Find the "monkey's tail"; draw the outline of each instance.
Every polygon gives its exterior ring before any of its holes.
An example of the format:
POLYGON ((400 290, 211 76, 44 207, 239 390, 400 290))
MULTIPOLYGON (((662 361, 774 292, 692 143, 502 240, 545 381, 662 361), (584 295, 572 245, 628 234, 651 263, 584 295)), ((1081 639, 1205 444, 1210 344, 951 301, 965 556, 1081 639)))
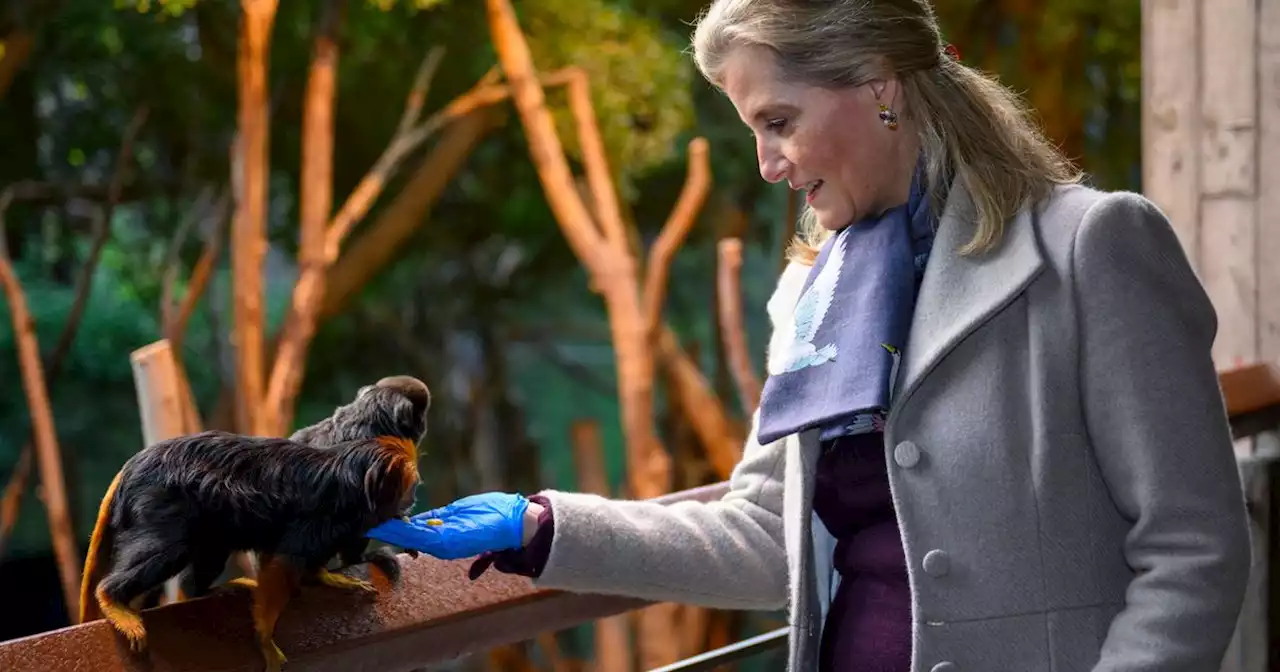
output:
POLYGON ((122 470, 113 479, 102 498, 94 528, 90 540, 83 569, 80 596, 79 624, 102 618, 102 614, 94 594, 94 588, 101 577, 102 559, 104 544, 108 550, 111 545, 111 537, 110 514, 115 493, 121 478, 122 470))

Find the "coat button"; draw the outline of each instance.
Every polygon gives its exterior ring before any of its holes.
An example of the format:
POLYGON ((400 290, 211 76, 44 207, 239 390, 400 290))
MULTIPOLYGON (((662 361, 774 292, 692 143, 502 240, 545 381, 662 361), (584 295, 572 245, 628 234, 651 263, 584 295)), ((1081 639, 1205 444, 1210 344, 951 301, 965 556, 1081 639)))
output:
POLYGON ((936 577, 941 577, 948 573, 950 568, 949 557, 945 551, 934 549, 925 554, 922 562, 922 566, 925 572, 931 576, 936 577))
POLYGON ((920 456, 920 450, 912 441, 904 441, 897 444, 894 449, 894 459, 899 466, 906 468, 912 468, 919 462, 920 456))
POLYGON ((946 660, 935 665, 931 668, 931 672, 958 672, 958 667, 953 663, 946 660))

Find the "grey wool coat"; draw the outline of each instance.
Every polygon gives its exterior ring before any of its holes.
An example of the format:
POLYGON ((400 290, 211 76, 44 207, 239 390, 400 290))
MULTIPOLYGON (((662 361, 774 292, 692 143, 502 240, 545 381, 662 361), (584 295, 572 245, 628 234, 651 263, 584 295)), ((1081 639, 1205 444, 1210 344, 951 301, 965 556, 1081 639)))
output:
MULTIPOLYGON (((1049 200, 1010 219, 1001 246, 978 258, 954 252, 973 233, 973 202, 960 185, 951 191, 927 268, 885 432, 885 457, 908 565, 913 617, 912 672, 1215 672, 1234 631, 1249 572, 1250 542, 1243 495, 1211 351, 1217 317, 1164 215, 1149 201, 1135 193, 1105 193, 1079 185, 1059 187, 1049 200)), ((833 541, 811 510, 817 438, 809 431, 764 446, 755 441, 754 427, 726 496, 717 502, 664 505, 550 490, 556 532, 539 586, 739 609, 789 609, 789 671, 814 670, 824 614, 840 576, 831 570, 833 541)), ((795 265, 785 270, 767 307, 777 334, 788 319, 808 269, 795 265)))

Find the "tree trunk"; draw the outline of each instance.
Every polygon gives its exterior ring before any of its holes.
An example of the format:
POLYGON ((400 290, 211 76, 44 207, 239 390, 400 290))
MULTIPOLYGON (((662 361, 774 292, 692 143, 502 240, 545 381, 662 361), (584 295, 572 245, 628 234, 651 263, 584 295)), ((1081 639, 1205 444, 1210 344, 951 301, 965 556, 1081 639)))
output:
POLYGON ((315 40, 304 102, 301 173, 299 272, 294 288, 290 311, 285 318, 266 389, 265 402, 268 432, 282 437, 289 434, 296 406, 295 401, 305 373, 306 355, 316 328, 317 317, 325 289, 323 284, 329 262, 326 246, 332 195, 334 116, 338 57, 338 32, 343 17, 344 0, 329 0, 324 6, 315 40))
MULTIPOLYGON (((599 205, 617 196, 603 186, 608 172, 590 105, 582 105, 584 88, 570 88, 570 100, 584 153, 584 162, 601 221, 596 223, 579 193, 545 99, 528 46, 509 0, 486 0, 492 42, 510 86, 512 98, 525 131, 532 159, 552 212, 569 245, 588 272, 592 284, 605 300, 615 353, 619 401, 626 447, 629 497, 646 499, 670 491, 671 461, 660 443, 653 424, 654 322, 650 319, 655 293, 641 294, 636 255, 631 252, 616 208, 599 205)), ((646 670, 678 660, 680 638, 677 621, 678 605, 665 603, 638 610, 640 662, 646 670)), ((679 205, 663 231, 684 226, 679 205)), ((695 143, 706 143, 697 138, 690 144, 691 158, 697 150, 695 143)))
POLYGON ((267 245, 266 236, 269 188, 269 156, 268 77, 271 36, 278 0, 242 0, 237 68, 239 81, 238 120, 238 141, 232 168, 235 202, 232 235, 232 257, 234 292, 234 345, 236 350, 237 402, 240 431, 252 435, 269 435, 269 420, 264 408, 264 306, 263 266, 267 245))
MULTIPOLYGON (((73 535, 61 460, 35 327, 27 305, 24 292, 10 262, 6 249, 0 241, 0 282, 9 306, 24 390, 27 397, 36 449, 36 460, 40 475, 41 496, 49 518, 49 528, 68 615, 78 614, 81 564, 73 535)), ((7 208, 10 195, 7 191, 0 199, 0 235, 3 235, 3 212, 7 208)))
POLYGON ((744 415, 750 417, 758 406, 762 390, 762 383, 756 373, 747 343, 741 304, 740 274, 742 262, 742 241, 738 238, 723 238, 718 243, 717 285, 718 307, 720 311, 720 335, 730 366, 744 415))
POLYGON ((674 332, 664 325, 659 335, 659 352, 672 380, 679 388, 678 398, 685 414, 707 453, 710 462, 719 478, 727 479, 741 458, 745 434, 740 426, 729 417, 722 402, 712 391, 710 385, 695 362, 683 350, 674 332))

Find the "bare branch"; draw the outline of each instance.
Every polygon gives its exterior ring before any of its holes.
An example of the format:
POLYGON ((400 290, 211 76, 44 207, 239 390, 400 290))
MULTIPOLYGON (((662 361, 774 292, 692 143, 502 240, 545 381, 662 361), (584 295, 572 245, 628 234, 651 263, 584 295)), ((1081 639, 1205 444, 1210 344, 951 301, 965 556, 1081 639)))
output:
MULTIPOLYGON (((76 613, 79 602, 78 583, 81 568, 73 534, 62 466, 36 331, 26 301, 25 294, 13 268, 6 246, 0 242, 0 284, 8 301, 23 384, 31 418, 44 501, 49 520, 51 536, 68 613, 76 613)), ((12 193, 7 189, 0 196, 0 241, 4 238, 4 213, 12 201, 12 193)))
MULTIPOLYGON (((109 186, 24 180, 11 184, 13 202, 40 207, 60 206, 70 201, 106 202, 108 196, 109 186)), ((134 182, 122 187, 116 204, 129 202, 175 191, 176 187, 174 183, 149 181, 145 183, 134 182)))
POLYGON ((751 417, 759 403, 762 385, 754 370, 747 345, 746 336, 741 304, 740 271, 742 263, 742 241, 738 238, 727 237, 718 241, 717 290, 719 295, 721 338, 738 392, 744 416, 751 417))
POLYGON ((193 205, 184 215, 180 221, 169 247, 161 279, 160 318, 163 332, 167 332, 174 319, 176 308, 174 297, 180 266, 180 252, 194 226, 205 214, 207 203, 212 197, 212 186, 206 185, 198 194, 193 205))
POLYGON ((3 558, 9 541, 16 526, 22 503, 30 477, 33 465, 33 447, 29 441, 20 453, 19 459, 13 470, 0 498, 0 558, 3 558))
POLYGON ((501 65, 511 89, 514 105, 525 129, 530 152, 550 207, 571 249, 593 276, 605 272, 606 253, 586 206, 576 193, 575 182, 551 115, 546 105, 544 92, 529 48, 509 0, 487 0, 490 34, 501 65))
MULTIPOLYGON (((341 244, 355 224, 363 218, 404 158, 414 151, 420 144, 447 125, 482 107, 502 102, 512 96, 509 86, 484 83, 491 75, 487 74, 472 89, 451 101, 448 105, 405 133, 394 136, 378 160, 353 191, 329 225, 326 241, 326 258, 330 263, 337 258, 341 244)), ((547 74, 542 80, 546 86, 568 83, 569 79, 568 69, 547 74)))
POLYGON ((615 245, 626 245, 626 235, 612 173, 608 164, 607 157, 590 94, 589 77, 580 67, 569 68, 568 96, 570 108, 576 124, 587 180, 594 202, 594 213, 605 238, 615 245))
POLYGON ((720 479, 728 479, 737 463, 741 460, 742 448, 745 437, 738 426, 733 423, 725 411, 724 407, 697 365, 680 344, 678 339, 669 326, 662 324, 659 329, 657 346, 664 366, 679 388, 678 401, 683 412, 707 452, 708 459, 720 479))
POLYGON ((685 183, 675 205, 648 255, 643 296, 645 311, 645 327, 651 342, 656 338, 661 322, 662 310, 666 297, 667 282, 671 260, 697 221, 697 216, 705 201, 710 188, 710 172, 708 143, 705 138, 697 137, 690 141, 688 148, 688 169, 685 183))
POLYGON ((77 331, 83 315, 101 254, 110 235, 110 220, 120 195, 127 166, 131 159, 136 139, 149 114, 149 108, 144 105, 137 110, 125 132, 109 184, 107 200, 94 219, 92 245, 77 284, 75 298, 52 353, 46 362, 47 374, 50 378, 56 377, 77 331))
POLYGON ((437 70, 445 52, 444 46, 436 46, 431 49, 420 65, 406 100, 405 107, 395 135, 402 135, 407 133, 417 121, 420 116, 430 84, 437 70))
POLYGON ((175 351, 180 351, 188 323, 196 305, 206 289, 219 258, 230 217, 231 193, 229 188, 224 190, 211 216, 211 228, 205 241, 201 255, 193 268, 186 292, 174 312, 172 321, 165 324, 164 335, 171 343, 175 351))

